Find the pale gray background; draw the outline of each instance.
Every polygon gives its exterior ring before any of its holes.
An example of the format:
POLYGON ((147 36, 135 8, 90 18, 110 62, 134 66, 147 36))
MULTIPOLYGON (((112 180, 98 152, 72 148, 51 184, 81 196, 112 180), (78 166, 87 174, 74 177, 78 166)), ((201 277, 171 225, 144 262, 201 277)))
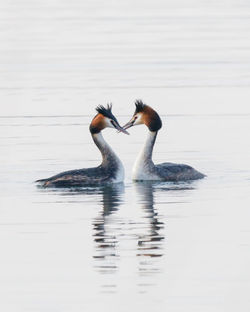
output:
POLYGON ((250 1, 186 1, 182 0, 72 1, 14 1, 0 1, 0 276, 0 309, 5 312, 64 311, 170 311, 193 312, 250 311, 250 229, 250 169, 249 164, 250 96, 250 1), (206 179, 189 184, 158 184, 150 186, 137 185, 131 182, 131 167, 146 135, 145 127, 132 128, 130 137, 106 129, 104 135, 123 161, 126 171, 125 185, 108 189, 87 189, 81 192, 51 191, 37 189, 32 181, 69 169, 94 166, 100 162, 100 156, 89 135, 88 125, 95 113, 94 108, 98 105, 113 101, 114 112, 123 125, 134 111, 133 101, 140 98, 160 112, 164 124, 157 141, 154 154, 155 162, 171 161, 188 163, 208 175, 206 179))

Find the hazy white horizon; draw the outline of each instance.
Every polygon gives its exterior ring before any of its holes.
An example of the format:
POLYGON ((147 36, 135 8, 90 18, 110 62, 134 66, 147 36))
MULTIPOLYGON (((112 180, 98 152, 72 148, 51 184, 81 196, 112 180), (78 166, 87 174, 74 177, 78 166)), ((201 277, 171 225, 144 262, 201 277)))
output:
POLYGON ((118 114, 130 114, 134 100, 140 98, 149 104, 162 110, 162 114, 199 114, 250 113, 249 99, 250 95, 250 5, 248 1, 178 1, 174 0, 140 1, 90 1, 72 0, 74 1, 14 1, 1 4, 0 17, 2 28, 0 35, 0 62, 1 66, 0 85, 0 115, 74 115, 93 114, 93 107, 112 101, 118 114))

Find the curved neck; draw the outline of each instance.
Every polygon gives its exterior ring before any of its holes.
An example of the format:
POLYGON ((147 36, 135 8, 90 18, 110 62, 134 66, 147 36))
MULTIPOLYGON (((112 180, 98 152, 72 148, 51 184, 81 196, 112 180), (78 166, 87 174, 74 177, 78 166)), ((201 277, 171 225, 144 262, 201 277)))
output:
POLYGON ((100 151, 102 155, 102 164, 103 166, 107 166, 109 163, 115 161, 113 160, 118 160, 119 162, 119 159, 111 148, 104 139, 100 131, 99 133, 97 133, 91 134, 94 142, 100 151))
POLYGON ((152 162, 152 159, 153 149, 157 135, 158 131, 149 131, 145 142, 143 147, 140 153, 138 158, 142 161, 147 162, 152 162))

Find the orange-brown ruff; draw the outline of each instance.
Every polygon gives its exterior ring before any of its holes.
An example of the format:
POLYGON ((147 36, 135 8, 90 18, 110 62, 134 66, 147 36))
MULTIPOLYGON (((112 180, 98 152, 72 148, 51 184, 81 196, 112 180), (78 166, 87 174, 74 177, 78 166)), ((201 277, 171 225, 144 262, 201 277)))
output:
POLYGON ((148 180, 155 181, 155 180, 162 181, 183 181, 200 179, 206 176, 190 166, 185 164, 178 164, 167 162, 161 164, 155 165, 152 160, 153 149, 158 132, 162 126, 161 120, 157 112, 155 111, 149 106, 145 104, 141 101, 135 101, 136 109, 132 119, 122 128, 127 129, 135 125, 144 124, 148 127, 149 130, 148 135, 143 148, 137 158, 133 167, 133 180, 140 181, 148 180))
POLYGON ((149 128, 153 127, 157 123, 159 123, 159 127, 161 127, 161 121, 159 116, 156 111, 155 111, 149 106, 145 105, 143 109, 142 114, 141 121, 149 128))
POLYGON ((95 130, 99 132, 101 131, 106 127, 105 123, 105 119, 104 115, 100 114, 97 114, 93 119, 91 122, 91 123, 89 127, 91 132, 91 129, 97 129, 95 130))
POLYGON ((36 180, 44 187, 79 187, 89 185, 99 185, 122 182, 124 178, 124 169, 120 160, 111 148, 106 142, 103 137, 101 131, 107 127, 113 128, 125 133, 127 133, 119 124, 111 110, 112 106, 108 104, 107 108, 100 106, 96 108, 98 114, 93 119, 89 128, 94 142, 102 154, 102 163, 98 167, 83 169, 79 169, 63 172, 46 179, 36 180))

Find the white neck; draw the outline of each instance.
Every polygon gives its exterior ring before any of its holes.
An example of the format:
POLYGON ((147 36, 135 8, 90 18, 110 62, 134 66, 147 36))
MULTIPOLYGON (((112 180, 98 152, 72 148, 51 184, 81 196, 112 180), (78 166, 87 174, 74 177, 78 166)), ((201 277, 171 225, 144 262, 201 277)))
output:
POLYGON ((152 180, 152 175, 154 171, 154 164, 152 160, 153 147, 154 147, 155 142, 157 134, 157 130, 156 132, 149 131, 144 145, 135 162, 133 168, 133 179, 136 180, 152 180))
POLYGON ((101 166, 106 168, 110 167, 113 171, 113 168, 117 170, 116 179, 117 180, 113 182, 122 182, 124 178, 124 168, 122 163, 118 157, 109 145, 104 139, 101 133, 101 132, 93 134, 92 135, 93 140, 100 151, 102 155, 102 162, 101 166))
POLYGON ((102 164, 105 165, 110 161, 114 159, 119 159, 116 155, 115 153, 109 145, 104 139, 101 132, 93 134, 92 135, 93 140, 100 151, 102 155, 102 164))

